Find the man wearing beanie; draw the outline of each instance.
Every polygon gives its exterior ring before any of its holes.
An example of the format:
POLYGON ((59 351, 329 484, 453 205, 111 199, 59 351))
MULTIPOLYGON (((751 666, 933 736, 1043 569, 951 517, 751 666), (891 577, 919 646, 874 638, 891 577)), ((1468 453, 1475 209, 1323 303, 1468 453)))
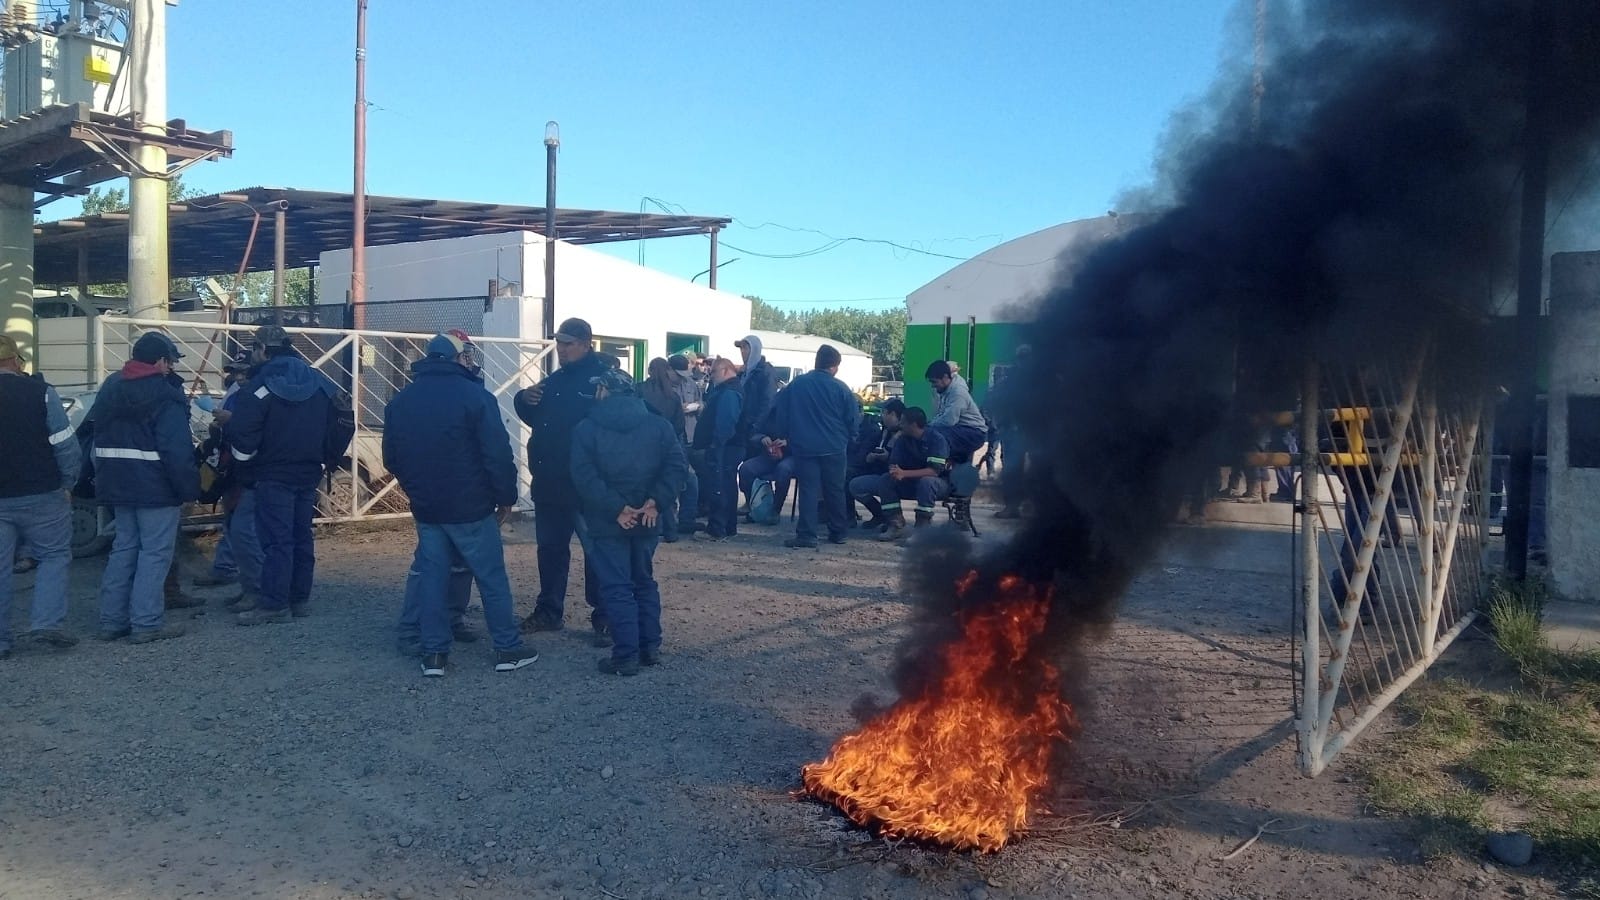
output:
POLYGON ((249 626, 285 622, 309 615, 315 563, 314 538, 312 528, 317 487, 327 471, 338 466, 353 435, 354 421, 348 397, 328 377, 311 367, 295 350, 290 336, 282 326, 266 325, 256 330, 255 343, 260 369, 240 391, 224 431, 243 484, 254 491, 256 525, 263 563, 259 598, 254 609, 240 610, 237 624, 249 626))
POLYGON ((0 538, 0 659, 11 653, 12 558, 20 541, 27 541, 38 564, 33 594, 29 640, 38 646, 64 650, 76 644, 76 639, 61 628, 67 612, 67 588, 72 536, 70 490, 77 481, 82 455, 58 394, 47 382, 24 375, 17 345, 10 336, 0 335, 0 422, 6 423, 0 434, 0 538))
POLYGON ((517 500, 517 474, 510 443, 497 403, 472 372, 473 349, 453 334, 439 334, 427 344, 427 356, 412 366, 413 381, 386 406, 383 440, 383 461, 407 494, 418 533, 416 593, 419 607, 423 675, 442 677, 454 637, 446 597, 454 559, 464 563, 478 583, 486 622, 494 643, 496 672, 511 672, 537 661, 537 651, 523 643, 515 615, 499 527, 517 500))
POLYGON ((189 427, 188 404, 181 389, 168 379, 181 353, 171 339, 159 332, 148 332, 135 341, 130 362, 103 383, 89 416, 93 423, 93 451, 97 501, 115 509, 116 534, 100 587, 100 638, 107 641, 129 636, 135 644, 180 636, 182 628, 165 623, 163 586, 172 567, 181 505, 196 500, 201 492, 189 427))
POLYGON ((580 318, 564 320, 554 336, 560 367, 543 380, 516 394, 514 408, 531 433, 527 450, 532 484, 540 591, 533 611, 522 624, 530 631, 549 631, 563 629, 566 592, 571 560, 571 542, 575 534, 585 551, 585 598, 591 608, 590 620, 596 646, 610 646, 610 635, 589 556, 587 530, 570 470, 573 431, 594 405, 593 379, 608 370, 605 360, 594 351, 591 325, 580 318))
POLYGON ((599 660, 599 670, 606 674, 637 675, 641 665, 657 665, 661 641, 660 594, 653 573, 653 557, 658 544, 662 512, 670 508, 682 490, 686 466, 680 438, 666 419, 652 413, 636 394, 632 380, 620 370, 610 369, 593 378, 594 404, 587 418, 574 429, 571 464, 572 478, 582 502, 596 572, 613 639, 611 656, 599 660))

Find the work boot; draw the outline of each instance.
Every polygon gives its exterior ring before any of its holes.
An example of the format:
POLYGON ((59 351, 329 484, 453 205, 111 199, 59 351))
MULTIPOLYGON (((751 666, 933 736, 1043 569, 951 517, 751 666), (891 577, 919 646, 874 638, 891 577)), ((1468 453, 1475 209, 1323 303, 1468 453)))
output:
POLYGON ((547 617, 536 611, 524 618, 520 624, 520 630, 525 633, 534 632, 557 631, 564 629, 564 623, 560 620, 547 617))
POLYGON ((197 608, 205 606, 205 600, 188 594, 179 589, 166 591, 164 603, 166 609, 173 610, 197 608))
POLYGON ((639 661, 642 666, 656 666, 660 664, 661 660, 661 655, 659 649, 641 649, 639 657, 639 661))
POLYGON ((918 510, 915 514, 915 528, 920 529, 930 526, 933 521, 934 513, 931 511, 926 511, 918 510))
POLYGON ((209 572, 197 577, 192 581, 196 587, 218 587, 234 584, 238 581, 236 576, 217 575, 209 572))
POLYGON ((165 623, 157 628, 133 630, 130 637, 130 643, 141 644, 170 639, 183 636, 185 632, 182 626, 170 623, 165 623))
POLYGON ((119 628, 102 628, 96 635, 97 639, 104 642, 112 642, 131 636, 131 628, 126 626, 119 628))
POLYGON ((593 629, 592 645, 601 648, 609 647, 613 645, 613 639, 611 629, 609 625, 601 624, 596 624, 593 629))
POLYGON ((253 610, 258 606, 258 595, 249 591, 244 591, 238 598, 228 604, 227 609, 230 613, 241 613, 253 610))
POLYGON ((882 533, 878 535, 877 540, 881 542, 891 542, 901 539, 904 535, 906 524, 902 515, 896 514, 888 517, 882 533))
POLYGON ((640 661, 636 658, 630 658, 623 660, 618 660, 613 657, 607 657, 599 660, 597 666, 600 672, 609 675, 634 676, 640 673, 640 661))
POLYGON ((76 646, 79 641, 76 637, 60 629, 41 629, 28 632, 25 639, 35 647, 57 650, 66 650, 76 646))
POLYGON ((270 610, 257 608, 237 614, 236 621, 239 626, 253 626, 267 624, 288 623, 292 621, 292 614, 289 608, 270 610))
POLYGON ((783 541, 783 546, 792 549, 814 549, 818 548, 818 542, 814 539, 804 539, 797 537, 791 537, 783 541))
POLYGON ((309 601, 302 601, 300 602, 292 602, 290 606, 291 618, 306 618, 312 615, 309 601))
POLYGON ((464 622, 457 622, 452 624, 452 637, 455 642, 466 643, 473 643, 478 641, 481 637, 480 633, 464 622))
POLYGON ((888 519, 881 515, 876 515, 860 522, 858 526, 861 530, 872 531, 880 530, 887 524, 888 519))

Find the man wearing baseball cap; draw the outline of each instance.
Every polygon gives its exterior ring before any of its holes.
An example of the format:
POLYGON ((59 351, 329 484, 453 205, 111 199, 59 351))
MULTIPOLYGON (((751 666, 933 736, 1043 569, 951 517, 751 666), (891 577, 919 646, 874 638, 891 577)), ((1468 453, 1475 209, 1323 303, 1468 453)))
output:
POLYGON ((199 498, 200 488, 189 426, 188 404, 182 389, 170 380, 175 362, 183 356, 172 339, 154 330, 141 336, 132 347, 132 359, 103 383, 91 412, 97 501, 114 508, 116 533, 100 587, 100 636, 103 641, 128 637, 137 644, 180 636, 183 628, 165 622, 163 586, 172 568, 181 506, 199 498))
POLYGON ((82 453, 59 396, 47 382, 24 375, 18 347, 12 338, 0 334, 0 423, 0 502, 0 627, 0 660, 11 654, 12 560, 19 542, 27 541, 38 563, 32 602, 29 642, 41 647, 65 649, 76 644, 76 639, 61 628, 67 612, 68 569, 71 559, 71 489, 77 481, 82 453))
POLYGON ((427 344, 427 356, 412 366, 413 381, 386 406, 382 456, 386 469, 395 475, 408 496, 418 535, 415 569, 424 676, 443 676, 453 637, 446 597, 453 561, 463 562, 479 585, 485 619, 494 643, 496 672, 513 672, 537 661, 537 651, 523 643, 515 615, 499 527, 517 500, 517 471, 498 403, 461 359, 473 358, 468 345, 452 334, 438 334, 427 344))
POLYGON ((290 334, 281 326, 267 325, 256 330, 255 341, 260 370, 241 390, 224 432, 243 484, 255 490, 255 520, 263 558, 260 596, 254 608, 239 611, 237 624, 249 626, 285 622, 309 615, 315 562, 313 522, 317 487, 327 471, 338 465, 354 433, 354 419, 348 396, 325 375, 310 366, 294 348, 290 334))
POLYGON ((571 558, 571 541, 575 534, 585 550, 585 598, 591 608, 590 618, 597 646, 610 646, 610 634, 589 555, 587 531, 571 472, 571 455, 574 429, 588 414, 595 401, 593 380, 609 368, 593 347, 593 332, 588 322, 574 317, 563 321, 554 337, 560 367, 545 379, 516 394, 514 405, 518 416, 531 429, 528 452, 534 507, 540 592, 533 611, 522 624, 527 631, 552 631, 564 628, 564 608, 571 558))

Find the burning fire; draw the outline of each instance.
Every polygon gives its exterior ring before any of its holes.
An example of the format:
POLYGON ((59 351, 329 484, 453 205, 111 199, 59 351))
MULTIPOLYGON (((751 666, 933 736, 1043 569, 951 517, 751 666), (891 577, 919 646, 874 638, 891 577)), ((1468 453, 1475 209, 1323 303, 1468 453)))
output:
MULTIPOLYGON (((961 636, 938 650, 937 671, 918 695, 906 696, 855 733, 838 739, 826 761, 802 767, 805 793, 835 805, 860 826, 875 827, 885 837, 924 840, 958 850, 997 851, 1028 824, 1031 805, 1048 783, 1052 753, 1074 726, 1073 710, 1059 695, 1059 673, 1032 644, 1044 629, 1051 599, 1051 591, 1009 575, 999 581, 1000 598, 960 613, 961 636)), ((957 585, 964 596, 977 581, 975 571, 957 585)))

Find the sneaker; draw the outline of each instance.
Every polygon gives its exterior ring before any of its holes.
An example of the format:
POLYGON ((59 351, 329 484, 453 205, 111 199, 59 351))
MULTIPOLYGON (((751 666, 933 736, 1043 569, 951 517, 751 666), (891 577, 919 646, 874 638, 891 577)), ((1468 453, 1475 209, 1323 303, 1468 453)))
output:
POLYGON ((121 628, 111 629, 102 628, 96 635, 97 639, 104 642, 111 642, 129 637, 131 633, 131 628, 126 626, 121 628))
POLYGON ((258 595, 247 591, 228 604, 227 609, 230 613, 242 613, 256 609, 258 602, 258 595))
POLYGON ((198 587, 217 587, 229 585, 237 583, 237 576, 232 576, 218 575, 211 573, 207 573, 203 575, 198 576, 193 580, 193 584, 198 587))
POLYGON ((533 613, 523 619, 520 625, 520 629, 525 632, 542 632, 559 631, 564 628, 564 624, 561 620, 548 618, 538 613, 533 613))
POLYGON ((481 637, 480 633, 464 622, 452 624, 452 636, 454 641, 464 643, 473 643, 478 641, 481 637))
POLYGON ((203 607, 206 601, 202 598, 195 597, 181 591, 177 591, 166 595, 164 605, 166 609, 187 609, 203 607))
POLYGON ((36 646, 57 650, 65 650, 74 647, 78 644, 78 638, 60 629, 42 629, 28 632, 27 637, 28 641, 36 646))
POLYGON ((448 654, 440 653, 425 654, 421 660, 422 674, 426 677, 442 677, 445 673, 445 669, 448 659, 448 654))
POLYGON ((659 650, 647 650, 641 649, 639 657, 639 661, 642 666, 658 666, 661 662, 661 655, 659 650))
POLYGON ((496 657, 495 672, 511 672, 529 665, 537 661, 539 657, 537 650, 530 646, 525 645, 517 649, 496 651, 496 657))
POLYGON ((237 624, 241 626, 253 626, 266 624, 287 623, 292 622, 292 613, 288 607, 274 610, 261 609, 259 608, 239 613, 236 618, 237 624))
POLYGON ((290 610, 292 618, 306 618, 311 616, 311 610, 308 600, 307 602, 291 603, 290 610))
POLYGON ((601 648, 609 647, 613 645, 613 639, 611 630, 608 625, 598 625, 594 627, 592 642, 593 646, 601 648))
POLYGON ((783 546, 792 549, 816 549, 819 543, 813 539, 809 540, 796 537, 792 537, 784 540, 783 546))
POLYGON ((600 672, 609 675, 634 676, 640 673, 640 659, 632 658, 620 661, 612 657, 606 657, 599 660, 597 666, 600 672))
POLYGON ((175 638, 184 635, 185 631, 180 625, 166 623, 156 628, 133 630, 129 641, 134 644, 142 644, 175 638))

